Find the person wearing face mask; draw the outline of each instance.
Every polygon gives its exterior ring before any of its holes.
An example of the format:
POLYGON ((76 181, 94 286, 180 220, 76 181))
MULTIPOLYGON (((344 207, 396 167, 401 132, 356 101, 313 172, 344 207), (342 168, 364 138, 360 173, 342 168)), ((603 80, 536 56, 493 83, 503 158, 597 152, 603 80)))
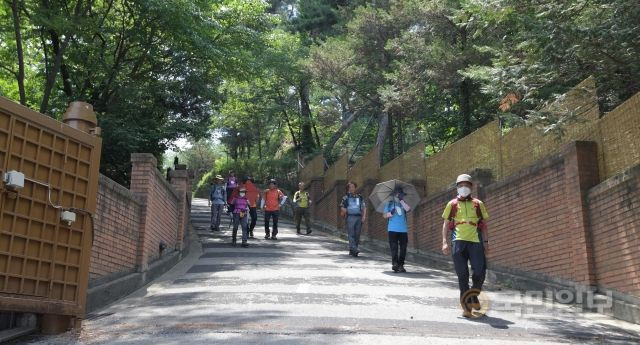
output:
POLYGON ((247 188, 241 187, 238 192, 238 196, 234 197, 231 201, 232 206, 233 204, 233 221, 232 244, 235 245, 236 244, 236 240, 238 228, 240 225, 242 228, 242 247, 247 247, 248 233, 247 219, 247 215, 249 211, 249 203, 246 197, 247 188))
MULTIPOLYGON (((481 290, 485 279, 486 271, 486 255, 489 251, 489 241, 486 220, 490 217, 483 202, 471 196, 472 178, 466 174, 462 174, 456 179, 457 197, 448 203, 442 215, 444 221, 442 231, 442 252, 446 255, 452 254, 453 263, 458 279, 461 299, 469 289, 469 274, 468 265, 470 261, 473 272, 472 277, 472 289, 481 290)), ((477 297, 472 297, 470 306, 478 311, 481 307, 477 297)), ((463 307, 463 317, 472 317, 471 311, 463 307)), ((467 302, 461 300, 461 304, 467 302)))
POLYGON ((397 189, 394 193, 394 197, 385 205, 383 217, 388 220, 388 235, 392 258, 392 270, 395 272, 406 272, 404 265, 406 255, 408 239, 408 226, 406 214, 412 209, 403 199, 405 195, 402 189, 397 189))

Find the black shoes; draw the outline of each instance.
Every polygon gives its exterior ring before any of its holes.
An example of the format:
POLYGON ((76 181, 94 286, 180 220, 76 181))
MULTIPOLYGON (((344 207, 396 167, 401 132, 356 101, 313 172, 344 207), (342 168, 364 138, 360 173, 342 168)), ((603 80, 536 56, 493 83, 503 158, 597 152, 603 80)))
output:
POLYGON ((274 235, 272 235, 271 238, 271 240, 278 240, 276 236, 274 235))
POLYGON ((248 244, 247 241, 242 241, 242 242, 241 246, 246 248, 247 246, 248 248, 248 244))
POLYGON ((270 235, 268 234, 266 234, 264 238, 266 239, 270 239, 270 235))
POLYGON ((236 239, 232 239, 231 245, 234 246, 236 246, 236 241, 237 243, 236 239))
POLYGON ((253 240, 254 236, 252 230, 249 234, 249 238, 252 238, 253 240))
POLYGON ((349 255, 356 257, 358 256, 359 252, 360 251, 355 250, 357 251, 351 251, 350 250, 349 255))
POLYGON ((313 232, 312 231, 310 228, 309 230, 307 230, 306 234, 309 235, 313 232))
POLYGON ((392 265, 392 270, 396 273, 400 272, 401 273, 406 273, 406 268, 405 270, 404 265, 392 265))

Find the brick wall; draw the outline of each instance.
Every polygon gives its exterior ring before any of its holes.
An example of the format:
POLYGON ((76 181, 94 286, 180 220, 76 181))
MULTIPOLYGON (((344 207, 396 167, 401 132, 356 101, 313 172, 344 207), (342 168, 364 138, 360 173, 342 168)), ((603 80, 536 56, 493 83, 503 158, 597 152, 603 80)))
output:
POLYGON ((165 253, 174 250, 178 241, 178 229, 180 226, 180 219, 179 198, 177 194, 154 166, 151 192, 147 197, 147 214, 145 227, 148 235, 145 240, 146 264, 152 262, 160 256, 159 246, 162 241, 166 246, 165 253))
POLYGON ((564 159, 558 155, 549 158, 489 188, 486 192, 485 202, 490 216, 488 223, 490 231, 491 263, 547 274, 556 277, 572 279, 571 253, 569 249, 574 238, 573 232, 569 225, 569 220, 566 215, 570 206, 566 201, 564 183, 564 159))
POLYGON ((341 228, 344 226, 344 222, 339 215, 339 201, 344 194, 345 186, 346 184, 344 180, 339 180, 334 184, 330 190, 325 190, 322 197, 319 198, 315 203, 316 207, 314 209, 315 219, 329 225, 337 228, 341 228))
POLYGON ((130 190, 103 176, 100 177, 95 223, 94 240, 90 268, 91 285, 98 285, 128 273, 146 271, 149 265, 161 257, 159 246, 161 242, 167 246, 162 255, 182 249, 189 219, 190 199, 188 194, 190 181, 187 171, 172 171, 172 183, 167 182, 158 169, 156 159, 151 154, 132 154, 132 177, 130 190))
MULTIPOLYGON (((634 211, 640 208, 640 166, 599 185, 598 150, 594 142, 572 142, 562 147, 559 153, 545 158, 511 176, 493 183, 491 171, 481 169, 470 172, 474 177, 474 191, 486 204, 490 215, 489 226, 492 253, 489 261, 492 267, 532 273, 586 286, 597 286, 640 297, 640 235, 640 214, 634 211)), ((447 191, 426 196, 408 218, 410 226, 409 247, 420 252, 438 256, 448 261, 440 252, 442 241, 442 213, 446 203, 456 196, 453 183, 447 191)), ((344 191, 344 183, 325 189, 315 207, 316 220, 335 226, 342 227, 337 204, 344 191)), ((362 230, 366 238, 387 241, 386 220, 369 205, 369 218, 362 230)), ((377 181, 369 180, 358 190, 366 197, 370 194, 377 181)))
POLYGON ((136 254, 140 222, 139 215, 141 207, 140 200, 127 189, 104 176, 100 175, 97 203, 97 211, 95 216, 94 233, 94 240, 90 265, 90 280, 94 281, 99 278, 122 272, 131 272, 136 270, 136 254))
POLYGON ((634 295, 640 297, 640 211, 640 164, 604 182, 590 191, 588 195, 589 215, 593 245, 596 281, 601 288, 613 289, 623 293, 634 295))

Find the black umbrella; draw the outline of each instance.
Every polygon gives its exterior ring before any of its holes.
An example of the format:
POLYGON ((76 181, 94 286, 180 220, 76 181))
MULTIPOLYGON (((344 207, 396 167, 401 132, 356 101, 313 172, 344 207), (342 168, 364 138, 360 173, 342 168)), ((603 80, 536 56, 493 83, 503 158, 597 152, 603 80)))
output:
POLYGON ((395 192, 401 190, 404 194, 403 200, 413 209, 419 204, 421 198, 415 186, 406 182, 394 179, 389 181, 378 183, 374 188, 369 198, 373 206, 377 212, 384 213, 384 209, 387 203, 393 199, 395 192))

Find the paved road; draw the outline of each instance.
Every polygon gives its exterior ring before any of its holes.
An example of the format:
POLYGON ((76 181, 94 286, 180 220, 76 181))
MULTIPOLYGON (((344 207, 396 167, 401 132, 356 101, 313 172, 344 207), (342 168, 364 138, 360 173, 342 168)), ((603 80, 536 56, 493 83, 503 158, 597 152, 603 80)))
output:
POLYGON ((358 258, 348 257, 345 242, 315 232, 310 236, 297 236, 290 223, 283 222, 279 241, 264 240, 262 226, 248 248, 230 247, 230 230, 217 234, 208 233, 208 212, 205 200, 195 200, 193 219, 202 243, 203 252, 194 251, 173 270, 146 288, 90 316, 80 331, 53 337, 40 337, 23 340, 35 344, 307 344, 546 344, 569 343, 619 344, 640 343, 640 327, 594 314, 586 314, 567 307, 531 301, 525 303, 517 292, 490 287, 487 295, 492 304, 486 317, 471 320, 462 318, 457 302, 457 288, 453 273, 407 264, 408 274, 391 273, 389 259, 383 254, 365 252, 358 258))

